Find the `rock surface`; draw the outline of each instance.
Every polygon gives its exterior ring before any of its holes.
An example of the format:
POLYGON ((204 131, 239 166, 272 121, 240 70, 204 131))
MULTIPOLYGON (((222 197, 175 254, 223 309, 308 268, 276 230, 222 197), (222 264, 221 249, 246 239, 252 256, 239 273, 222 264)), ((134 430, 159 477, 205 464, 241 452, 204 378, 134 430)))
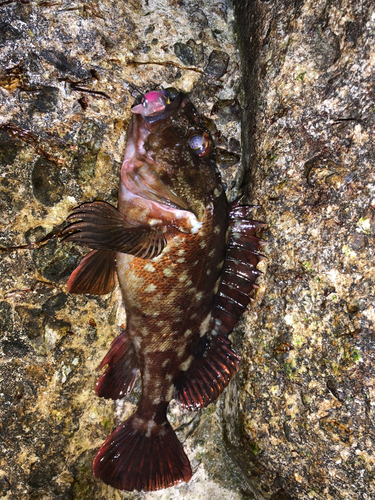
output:
POLYGON ((225 450, 222 435, 221 402, 198 414, 185 413, 172 403, 169 416, 192 462, 194 477, 189 484, 150 494, 121 493, 92 478, 91 465, 97 449, 117 423, 134 411, 139 395, 139 385, 131 396, 116 406, 95 396, 96 369, 124 319, 118 293, 102 297, 72 295, 67 293, 66 280, 85 250, 70 244, 61 245, 50 233, 56 234, 72 208, 85 201, 100 199, 116 204, 119 176, 133 96, 159 86, 177 88, 187 92, 200 111, 216 120, 216 144, 220 148, 223 177, 232 196, 237 192, 240 130, 240 112, 230 112, 237 101, 241 82, 238 57, 233 38, 233 10, 228 2, 215 0, 191 2, 160 0, 57 2, 0 0, 0 246, 5 248, 0 254, 1 291, 0 296, 0 498, 15 500, 107 500, 123 498, 226 498, 237 500, 243 487, 241 474, 225 450), (14 250, 9 248, 26 244, 30 248, 14 250), (45 245, 34 244, 46 237, 45 245))
POLYGON ((242 346, 243 363, 241 372, 227 392, 224 411, 227 443, 253 487, 257 499, 375 499, 374 465, 375 369, 374 359, 375 325, 374 237, 375 223, 374 127, 375 11, 372 1, 333 0, 269 2, 237 0, 236 4, 237 26, 245 89, 243 143, 246 164, 245 187, 249 201, 261 206, 255 217, 268 223, 267 271, 262 280, 251 312, 244 320, 245 337, 238 328, 238 344, 242 346))
POLYGON ((374 497, 374 299, 374 254, 375 208, 373 144, 375 99, 374 62, 375 13, 372 0, 286 0, 282 2, 235 0, 236 29, 243 74, 242 87, 233 33, 234 12, 228 0, 150 0, 66 2, 0 0, 0 246, 7 249, 0 253, 0 498, 13 500, 212 499, 369 499, 374 497), (92 478, 92 458, 112 427, 134 411, 141 387, 117 406, 94 396, 96 369, 125 317, 117 292, 103 297, 68 295, 66 279, 85 250, 52 239, 74 205, 97 198, 116 204, 118 179, 133 96, 158 85, 186 90, 201 112, 213 118, 216 128, 217 160, 231 200, 242 190, 246 201, 260 206, 253 217, 268 222, 265 272, 252 308, 235 331, 234 342, 243 359, 241 370, 222 399, 198 414, 185 413, 173 402, 168 415, 192 462, 194 475, 190 483, 155 493, 121 493, 92 478), (241 145, 238 126, 243 113, 242 166, 238 164, 241 145), (25 244, 28 249, 10 249, 25 244))

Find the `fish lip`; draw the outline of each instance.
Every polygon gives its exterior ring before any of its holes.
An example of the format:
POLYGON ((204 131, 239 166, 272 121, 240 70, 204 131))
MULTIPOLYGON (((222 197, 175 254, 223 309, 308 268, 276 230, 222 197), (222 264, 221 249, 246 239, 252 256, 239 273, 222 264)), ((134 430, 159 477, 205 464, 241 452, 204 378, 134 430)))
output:
POLYGON ((153 125, 166 119, 170 117, 174 113, 175 113, 180 106, 183 101, 185 97, 184 92, 179 92, 175 98, 170 104, 166 106, 165 110, 161 114, 147 117, 143 117, 144 125, 148 131, 151 129, 153 125))

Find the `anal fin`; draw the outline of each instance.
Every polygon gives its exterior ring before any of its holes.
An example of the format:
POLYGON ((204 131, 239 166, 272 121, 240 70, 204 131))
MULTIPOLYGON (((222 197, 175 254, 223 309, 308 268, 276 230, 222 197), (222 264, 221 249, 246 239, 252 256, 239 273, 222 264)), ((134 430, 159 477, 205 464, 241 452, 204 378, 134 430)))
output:
POLYGON ((67 284, 67 288, 70 293, 83 294, 103 295, 111 292, 115 286, 116 258, 115 252, 108 250, 94 250, 81 259, 80 263, 70 276, 67 284))
POLYGON ((238 370, 239 366, 240 358, 237 354, 231 347, 231 342, 224 335, 215 335, 204 337, 201 342, 205 342, 205 346, 195 358, 186 372, 177 383, 173 397, 185 408, 192 411, 199 410, 218 398, 238 370))
POLYGON ((98 369, 102 369, 106 365, 108 365, 106 370, 99 378, 96 384, 95 391, 98 396, 107 399, 120 399, 132 391, 138 372, 137 360, 135 351, 132 343, 125 329, 112 343, 109 351, 103 359, 98 369))

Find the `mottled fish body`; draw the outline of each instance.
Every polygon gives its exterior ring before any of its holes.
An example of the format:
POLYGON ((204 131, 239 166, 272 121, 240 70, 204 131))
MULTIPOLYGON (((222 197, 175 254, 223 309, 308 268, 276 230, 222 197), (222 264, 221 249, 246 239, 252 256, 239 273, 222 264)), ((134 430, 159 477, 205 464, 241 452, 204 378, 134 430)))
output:
POLYGON ((122 490, 156 490, 190 479, 192 474, 189 461, 166 416, 167 407, 172 397, 189 410, 198 410, 216 399, 237 371, 240 357, 232 350, 228 336, 249 303, 249 293, 255 286, 256 266, 261 257, 258 252, 261 241, 253 235, 260 224, 246 219, 250 207, 228 204, 213 157, 213 141, 203 121, 185 94, 151 90, 133 110, 121 174, 118 209, 104 202, 86 203, 77 208, 69 218, 75 220, 65 231, 65 240, 74 241, 93 249, 81 262, 68 281, 68 290, 73 293, 107 294, 114 286, 117 273, 127 314, 126 328, 113 342, 100 367, 108 366, 97 382, 96 393, 102 397, 116 399, 123 397, 132 390, 138 371, 142 379, 142 395, 137 411, 111 434, 99 450, 93 465, 94 474, 108 484, 122 490))

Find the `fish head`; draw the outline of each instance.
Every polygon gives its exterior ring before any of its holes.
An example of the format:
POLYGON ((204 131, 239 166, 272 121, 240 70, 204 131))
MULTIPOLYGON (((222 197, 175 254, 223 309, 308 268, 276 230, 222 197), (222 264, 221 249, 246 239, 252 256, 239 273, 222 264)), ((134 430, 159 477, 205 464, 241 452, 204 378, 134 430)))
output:
POLYGON ((208 198, 220 181, 213 159, 214 143, 204 121, 186 95, 182 92, 162 90, 154 90, 145 94, 141 101, 132 108, 132 117, 129 129, 122 174, 122 180, 132 192, 157 201, 172 208, 191 211, 200 222, 203 218, 208 198))

